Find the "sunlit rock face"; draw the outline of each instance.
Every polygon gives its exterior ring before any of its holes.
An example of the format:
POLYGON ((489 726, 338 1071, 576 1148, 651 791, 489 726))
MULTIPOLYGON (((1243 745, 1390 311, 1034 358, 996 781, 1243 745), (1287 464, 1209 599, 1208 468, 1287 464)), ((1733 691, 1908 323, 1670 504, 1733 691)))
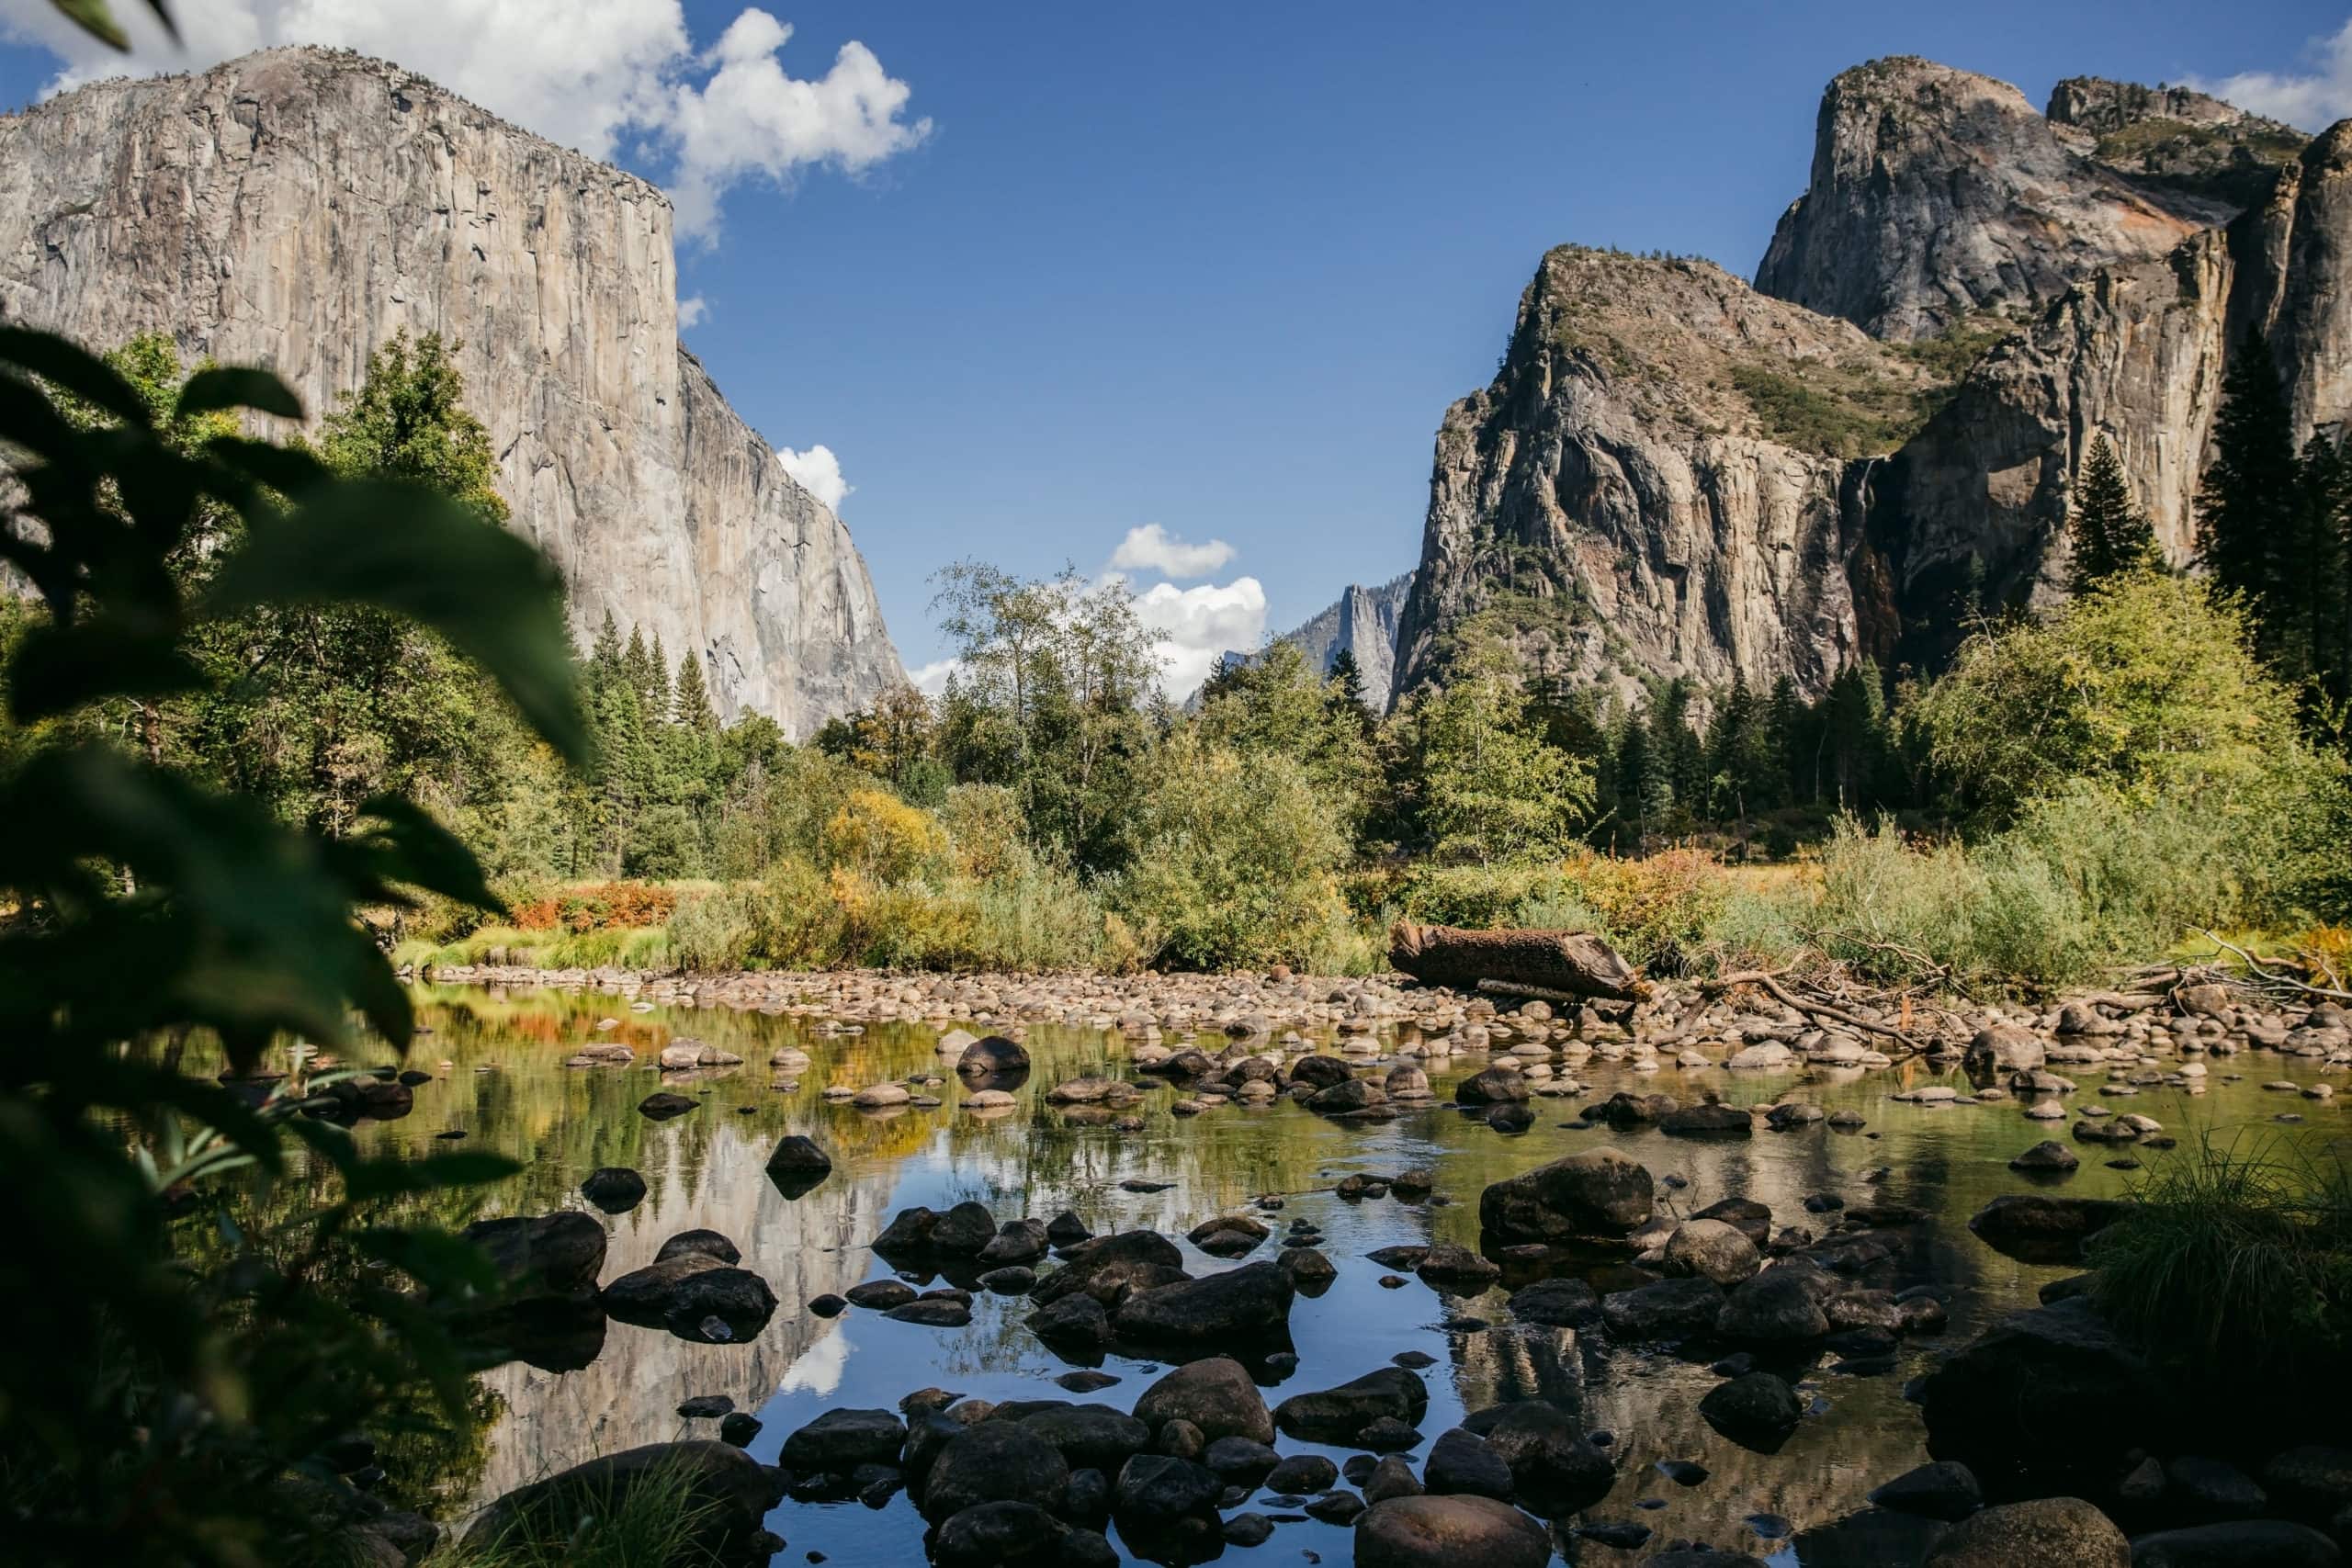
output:
POLYGON ((0 121, 0 315, 106 348, 144 331, 172 334, 188 357, 267 365, 293 386, 314 419, 360 385, 370 351, 401 328, 455 341, 470 406, 491 429, 514 526, 547 549, 569 586, 574 626, 590 632, 606 614, 660 637, 672 656, 699 653, 723 718, 762 711, 798 736, 904 680, 863 561, 842 522, 785 472, 770 446, 741 421, 678 340, 672 208, 648 183, 522 131, 395 65, 338 51, 297 47, 251 55, 194 76, 96 84, 0 121))

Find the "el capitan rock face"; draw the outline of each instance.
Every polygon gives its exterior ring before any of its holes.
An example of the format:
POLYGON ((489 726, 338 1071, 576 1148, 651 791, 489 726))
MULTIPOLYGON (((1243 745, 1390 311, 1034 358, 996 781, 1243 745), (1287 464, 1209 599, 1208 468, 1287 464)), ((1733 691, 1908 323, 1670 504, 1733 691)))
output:
POLYGON ((370 350, 401 328, 456 340, 470 406, 491 429, 514 527, 544 547, 565 577, 575 626, 592 629, 605 614, 660 636, 672 657, 699 651, 722 717, 763 711, 797 737, 905 680, 862 560, 839 518, 793 481, 678 343, 671 205, 651 185, 512 127, 398 66, 343 52, 300 47, 259 52, 192 76, 94 84, 0 121, 0 315, 107 349, 142 331, 173 333, 187 357, 267 365, 290 383, 314 419, 359 385, 370 350))

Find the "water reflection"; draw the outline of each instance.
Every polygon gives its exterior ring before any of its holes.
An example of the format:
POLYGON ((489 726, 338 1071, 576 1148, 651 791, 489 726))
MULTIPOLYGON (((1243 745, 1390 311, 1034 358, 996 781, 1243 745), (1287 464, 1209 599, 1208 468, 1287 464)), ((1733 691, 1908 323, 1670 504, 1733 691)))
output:
MULTIPOLYGON (((1039 1024, 1024 1036, 1036 1066, 1012 1110, 985 1116, 961 1107, 974 1089, 940 1063, 932 1027, 888 1022, 846 1034, 780 1011, 641 1010, 619 996, 439 990, 419 995, 427 1033, 406 1064, 427 1071, 409 1117, 358 1125, 365 1143, 423 1151, 447 1131, 518 1158, 526 1169, 491 1196, 487 1213, 588 1212, 609 1232, 605 1280, 650 1263, 667 1237, 701 1227, 729 1236, 781 1303, 764 1327, 742 1344, 699 1344, 616 1321, 585 1367, 559 1373, 514 1361, 482 1379, 502 1411, 488 1436, 476 1502, 597 1454, 712 1428, 674 1415, 686 1398, 724 1393, 765 1423, 751 1451, 771 1462, 790 1431, 831 1406, 888 1407, 926 1385, 991 1399, 1067 1397, 1129 1406, 1164 1363, 1119 1353, 1058 1355, 1026 1328, 1027 1301, 978 1292, 969 1327, 933 1329, 857 1310, 828 1321, 804 1303, 891 1272, 869 1246, 896 1210, 978 1200, 1001 1219, 1073 1210, 1095 1231, 1147 1225, 1171 1236, 1266 1194, 1283 1198, 1275 1235, 1242 1261, 1272 1258, 1289 1219, 1314 1221, 1340 1273, 1327 1292, 1296 1301, 1290 1325, 1299 1361, 1283 1392, 1329 1387, 1417 1350, 1430 1358, 1429 1437, 1498 1401, 1581 1395, 1586 1424, 1614 1433, 1620 1479, 1585 1520, 1640 1524, 1655 1533, 1639 1551, 1576 1540, 1577 1562, 1629 1562, 1680 1536, 1809 1566, 1915 1560, 1931 1527, 1864 1508, 1866 1492, 1925 1458, 1919 1418, 1899 1391, 1939 1350, 1935 1339, 1906 1339, 1883 1376, 1833 1373, 1828 1356, 1794 1369, 1816 1411, 1771 1455, 1720 1437, 1696 1412, 1717 1375, 1657 1352, 1580 1344, 1574 1331, 1511 1323, 1504 1286, 1475 1297, 1442 1296, 1415 1280, 1389 1290, 1364 1254, 1387 1245, 1477 1241, 1476 1196, 1487 1183, 1604 1140, 1680 1184, 1659 1190, 1667 1211, 1682 1215, 1730 1196, 1769 1204, 1776 1224, 1830 1230, 1838 1215, 1807 1213, 1809 1197, 1917 1207, 1938 1220, 1905 1232, 1895 1277, 1949 1285, 1951 1346, 2064 1271, 2001 1258, 1967 1234, 1964 1219, 1992 1195, 2027 1189, 2006 1162, 2048 1132, 2006 1106, 1899 1105, 1890 1094, 1936 1080, 1923 1065, 1807 1081, 1805 1098, 1860 1111, 1867 1124, 1711 1143, 1573 1125, 1575 1100, 1537 1099, 1533 1129, 1513 1137, 1438 1109, 1386 1123, 1336 1123, 1287 1102, 1171 1117, 1166 1084, 1145 1077, 1139 1132, 1086 1108, 1053 1109, 1043 1093, 1072 1077, 1132 1075, 1116 1034, 1039 1024), (768 1156, 786 1134, 806 1134, 833 1157, 832 1174, 795 1196, 767 1178, 768 1156), (1329 1190, 1342 1175, 1434 1171, 1429 1201, 1341 1200, 1329 1190), (941 1106, 862 1111, 823 1092, 922 1077, 941 1106), (581 1196, 582 1179, 608 1166, 642 1173, 644 1200, 608 1215, 581 1196), (657 1075, 653 1055, 679 1036, 743 1057, 735 1067, 657 1075), (656 1088, 685 1094, 696 1108, 663 1122, 636 1110, 656 1088), (582 1046, 629 1045, 633 1066, 563 1066, 582 1046), (1051 1380, 1086 1364, 1123 1381, 1073 1394, 1051 1380), (1710 1477, 1684 1488, 1654 1468, 1659 1460, 1696 1461, 1710 1477), (810 1059, 770 1067, 783 1048, 810 1059)), ((876 1511, 856 1502, 783 1505, 769 1522, 792 1548, 848 1565, 921 1562, 922 1525, 902 1497, 876 1511)), ((2313 1072, 2264 1056, 2235 1084, 2217 1062, 2210 1094, 2147 1090, 2133 1104, 2189 1143, 2199 1128, 2267 1124, 2278 1106, 2258 1079, 2313 1072)), ((1595 1060, 1577 1071, 1600 1100, 1619 1089, 1770 1100, 1801 1075, 1639 1074, 1595 1060)), ((1202 1549, 1237 1562, 1349 1561, 1349 1532, 1312 1521, 1283 1524, 1262 1547, 1202 1549)), ((2081 1196, 2120 1193, 2125 1178, 2089 1156, 2064 1190, 2081 1196)), ((2321 1107, 2296 1136, 2342 1138, 2342 1113, 2321 1107)), ((1432 1072, 1440 1095, 1484 1057, 1432 1072)), ((1193 1273, 1226 1266, 1182 1247, 1193 1273)))

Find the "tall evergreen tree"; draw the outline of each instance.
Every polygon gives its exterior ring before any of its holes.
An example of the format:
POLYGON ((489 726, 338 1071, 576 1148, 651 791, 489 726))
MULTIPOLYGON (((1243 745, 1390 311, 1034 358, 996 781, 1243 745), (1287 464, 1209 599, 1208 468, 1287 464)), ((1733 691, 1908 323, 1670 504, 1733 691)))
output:
POLYGON ((2293 556, 2301 534, 2303 476, 2297 459, 2291 418, 2277 367, 2265 338, 2251 333, 2231 361, 2213 438, 2213 459, 2207 470, 2198 498, 2199 557, 2219 587, 2243 596, 2255 620, 2257 649, 2277 663, 2282 646, 2295 641, 2291 607, 2299 592, 2294 578, 2305 569, 2293 556))
POLYGON ((646 686, 641 694, 641 707, 647 723, 652 726, 670 722, 672 708, 669 665, 665 649, 657 631, 651 641, 649 651, 646 686))
POLYGON ((1804 751, 1800 734, 1805 719, 1805 705, 1792 676, 1784 673, 1776 680, 1766 707, 1765 727, 1771 753, 1778 769, 1777 798, 1790 802, 1798 798, 1803 773, 1798 761, 1804 751))
POLYGON ((2091 591, 2102 581, 2120 573, 2157 564, 2161 558, 2151 525, 2132 502, 2122 464, 2104 433, 2095 439, 2069 504, 2068 526, 2073 554, 2070 589, 2077 594, 2091 591))
POLYGON ((678 666, 672 708, 672 720, 679 726, 698 732, 714 733, 719 727, 710 701, 700 660, 691 653, 681 657, 678 666))
POLYGON ((2352 700, 2352 459, 2340 442, 2323 433, 2312 435, 2301 458, 2301 492, 2293 552, 2305 569, 2295 575, 2279 638, 2279 665, 2283 673, 2309 680, 2316 696, 2336 705, 2352 700))

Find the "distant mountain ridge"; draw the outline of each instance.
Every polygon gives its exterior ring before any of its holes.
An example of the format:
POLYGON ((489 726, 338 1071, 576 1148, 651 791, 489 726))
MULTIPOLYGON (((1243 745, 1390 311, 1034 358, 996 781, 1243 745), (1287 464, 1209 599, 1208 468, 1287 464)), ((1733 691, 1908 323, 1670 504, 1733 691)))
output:
MULTIPOLYGON (((1336 602, 1293 630, 1270 640, 1297 646, 1313 670, 1328 675, 1342 651, 1352 654, 1358 670, 1363 704, 1374 714, 1385 713, 1392 702, 1397 625, 1415 575, 1409 571, 1376 586, 1350 585, 1336 602)), ((1263 654, 1227 653, 1220 663, 1227 669, 1258 662, 1263 654)))

